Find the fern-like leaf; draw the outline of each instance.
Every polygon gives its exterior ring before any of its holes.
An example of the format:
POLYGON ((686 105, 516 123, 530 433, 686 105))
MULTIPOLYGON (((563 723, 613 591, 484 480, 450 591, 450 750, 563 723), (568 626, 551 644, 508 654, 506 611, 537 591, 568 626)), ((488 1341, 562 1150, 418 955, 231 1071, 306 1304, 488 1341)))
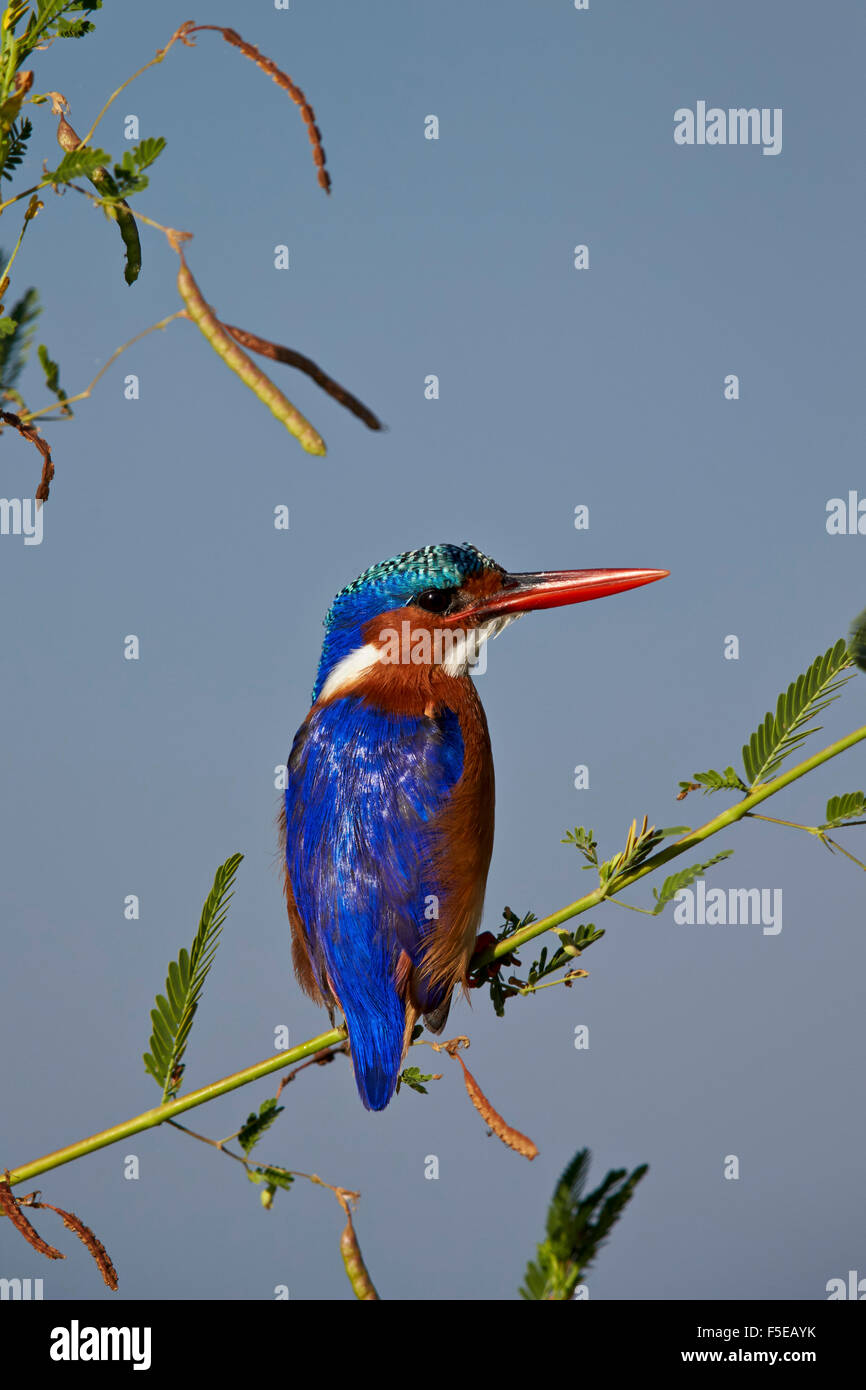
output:
POLYGON ((838 827, 857 818, 866 816, 866 796, 861 790, 841 796, 829 798, 826 809, 826 821, 818 828, 826 830, 838 827))
POLYGON ((727 767, 723 774, 713 769, 700 773, 695 773, 691 782, 680 782, 680 787, 685 791, 691 790, 693 783, 699 783, 705 794, 721 790, 736 790, 747 791, 746 787, 740 776, 733 767, 727 767))
POLYGON ((115 166, 115 174, 120 170, 126 173, 131 174, 142 171, 153 163, 163 151, 166 143, 163 137, 144 139, 137 145, 125 152, 119 164, 115 166))
POLYGON ((154 1008, 151 1012, 152 1030, 149 1052, 144 1055, 145 1068, 163 1089, 163 1103, 177 1094, 183 1070, 182 1059, 203 986, 212 965, 231 898, 235 875, 244 855, 238 853, 231 856, 216 872, 213 887, 203 907, 199 927, 189 952, 182 948, 177 959, 169 964, 164 994, 157 995, 154 1008))
POLYGON ((54 184, 68 183, 79 177, 90 177, 98 170, 105 167, 109 160, 109 156, 104 150, 83 146, 66 153, 58 166, 52 171, 46 172, 44 177, 54 184))
POLYGON ((605 886, 616 876, 641 865, 661 843, 665 836, 665 832, 649 825, 646 814, 640 827, 633 821, 628 833, 624 850, 599 866, 599 878, 601 886, 605 886))
POLYGON ((57 35, 61 38, 80 38, 93 31, 95 26, 86 19, 74 20, 65 20, 61 18, 57 24, 57 35))
POLYGON ((425 1074, 417 1067, 407 1067, 400 1073, 397 1083, 397 1092, 404 1085, 422 1094, 428 1094, 425 1083, 433 1079, 441 1079, 437 1074, 425 1074))
POLYGON ((733 854, 733 849, 720 852, 708 861, 702 864, 696 864, 683 869, 665 879, 660 890, 653 889, 653 894, 656 900, 653 914, 658 915, 663 909, 675 896, 678 891, 688 887, 709 868, 720 862, 733 854))
MULTIPOLYGON (((72 14, 88 15, 101 8, 102 0, 37 0, 35 7, 30 9, 25 30, 16 36, 17 65, 20 69, 29 55, 37 46, 54 37, 80 37, 94 28, 87 19, 70 20, 63 17, 72 14)), ((28 9, 27 4, 19 7, 13 18, 12 30, 28 9)), ((13 7, 7 7, 7 21, 9 11, 13 7)))
POLYGON ((529 1262, 519 1296, 530 1301, 564 1301, 572 1298, 578 1283, 596 1257, 602 1245, 632 1197, 636 1186, 646 1173, 648 1166, 642 1165, 628 1175, 625 1169, 610 1171, 599 1187, 583 1198, 582 1194, 589 1168, 590 1152, 585 1148, 577 1153, 557 1183, 548 1211, 546 1223, 546 1240, 538 1246, 536 1260, 529 1262))
POLYGON ((55 395, 63 407, 62 413, 70 416, 73 412, 67 404, 67 393, 59 384, 59 365, 52 360, 45 345, 40 343, 37 352, 38 358, 44 372, 47 389, 55 395))
POLYGON ((849 634, 849 648, 853 661, 861 670, 866 671, 866 610, 863 610, 853 622, 849 634))
POLYGON ((841 686, 853 676, 853 658, 844 639, 840 640, 820 656, 778 698, 775 714, 769 711, 742 750, 744 766, 750 789, 768 780, 779 768, 784 760, 815 728, 804 728, 835 699, 841 686))
POLYGON ((258 1142, 262 1135, 267 1131, 284 1108, 277 1104, 276 1098, 270 1096, 261 1104, 258 1114, 254 1112, 249 1115, 246 1122, 238 1134, 238 1142, 244 1153, 248 1155, 258 1142))
POLYGON ((262 1188, 260 1195, 261 1203, 265 1210, 271 1210, 276 1192, 280 1189, 288 1191, 294 1181, 294 1175, 289 1171, 281 1168, 269 1167, 248 1168, 246 1169, 248 1180, 262 1188))
MULTIPOLYGON (((33 337, 32 325, 41 312, 36 288, 29 288, 7 315, 12 328, 0 336, 0 395, 9 393, 16 383, 28 356, 33 337)), ((4 259, 0 251, 0 259, 4 259)))
POLYGON ((0 175, 10 181, 13 177, 13 171, 20 165, 24 158, 27 144, 32 134, 32 125, 28 117, 18 122, 13 122, 6 136, 0 143, 0 175))
POLYGON ((568 831, 561 843, 574 845, 588 861, 587 867, 597 865, 597 842, 594 837, 594 830, 581 827, 577 827, 572 831, 568 831))

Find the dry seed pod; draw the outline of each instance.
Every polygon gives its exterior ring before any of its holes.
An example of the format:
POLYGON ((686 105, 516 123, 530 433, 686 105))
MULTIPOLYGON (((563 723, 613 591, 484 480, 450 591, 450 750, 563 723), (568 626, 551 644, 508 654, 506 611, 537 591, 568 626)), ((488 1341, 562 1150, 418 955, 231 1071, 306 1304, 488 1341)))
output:
POLYGON ((472 1102, 492 1131, 505 1144, 531 1161, 540 1152, 534 1142, 521 1132, 508 1125, 501 1115, 495 1110, 480 1088, 456 1050, 450 1053, 460 1064, 463 1069, 466 1088, 472 1102))

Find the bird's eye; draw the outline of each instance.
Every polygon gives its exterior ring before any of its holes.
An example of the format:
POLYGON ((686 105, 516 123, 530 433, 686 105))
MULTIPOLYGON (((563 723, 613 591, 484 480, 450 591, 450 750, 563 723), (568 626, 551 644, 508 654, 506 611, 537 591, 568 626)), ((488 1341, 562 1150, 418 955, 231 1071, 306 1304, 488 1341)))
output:
POLYGON ((440 614, 445 613, 450 606, 456 590, 448 588, 433 588, 424 591, 414 597, 411 603, 427 611, 440 614))

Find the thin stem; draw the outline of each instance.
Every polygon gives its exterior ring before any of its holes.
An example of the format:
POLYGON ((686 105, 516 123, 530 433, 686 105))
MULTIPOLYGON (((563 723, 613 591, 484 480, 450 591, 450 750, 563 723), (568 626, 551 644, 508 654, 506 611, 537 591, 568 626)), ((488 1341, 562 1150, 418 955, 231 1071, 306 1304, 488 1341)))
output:
POLYGON ((344 1041, 347 1035, 345 1028, 335 1028, 291 1049, 145 1112, 133 1118, 15 1169, 11 1173, 11 1184, 15 1185, 161 1124, 187 1111, 282 1069, 288 1064, 301 1061, 312 1054, 344 1041))
MULTIPOLYGON (((544 984, 528 984, 522 987, 514 985, 518 994, 525 996, 536 992, 563 984, 570 984, 574 979, 588 978, 589 972, 582 969, 569 970, 564 976, 555 980, 551 980, 544 984)), ((509 980, 509 984, 514 983, 509 980)))
POLYGON ((657 915, 653 909, 648 909, 622 901, 618 899, 613 899, 617 906, 640 913, 653 916, 657 915))
POLYGON ((336 1194, 345 1210, 344 1197, 358 1201, 360 1194, 328 1183, 316 1175, 285 1168, 281 1165, 269 1164, 263 1160, 253 1161, 226 1148, 225 1141, 212 1140, 170 1119, 167 1123, 197 1140, 217 1149, 228 1157, 241 1163, 248 1171, 263 1168, 270 1168, 295 1178, 301 1178, 328 1189, 336 1194))
MULTIPOLYGON (((177 243, 193 239, 192 233, 169 227, 141 213, 136 205, 134 212, 130 209, 130 213, 137 221, 149 226, 165 234, 173 248, 177 250, 177 243)), ((112 215, 118 206, 118 200, 110 197, 103 197, 73 183, 69 183, 66 187, 90 200, 95 206, 112 215)))
MULTIPOLYGON (((829 745, 751 793, 740 802, 668 846, 633 870, 624 872, 606 884, 556 912, 519 930, 489 949, 474 964, 486 964, 511 953, 544 932, 555 928, 626 888, 749 814, 753 807, 866 738, 865 724, 829 745)), ((346 1041, 346 1028, 335 1028, 286 1052, 256 1064, 103 1131, 11 1170, 10 1185, 17 1185, 79 1158, 156 1126, 204 1103, 324 1050, 346 1041)))
POLYGON ((87 398, 104 375, 119 356, 136 343, 154 331, 163 329, 175 319, 187 317, 186 309, 182 309, 151 325, 117 348, 85 389, 77 394, 34 411, 24 411, 21 416, 22 421, 29 421, 41 418, 52 411, 62 409, 70 404, 87 398))
POLYGON ((833 847, 855 863, 866 872, 866 865, 859 859, 846 849, 838 842, 832 839, 828 836, 823 836, 825 843, 833 847))
POLYGON ((186 33, 191 26, 191 22, 186 22, 173 34, 163 49, 158 50, 155 56, 131 75, 123 84, 114 91, 104 104, 91 126, 81 141, 81 145, 87 145, 106 112, 120 94, 138 77, 150 68, 162 62, 175 42, 180 40, 187 44, 186 33))
POLYGON ((13 251, 0 277, 0 283, 5 283, 21 245, 29 223, 33 220, 42 204, 41 200, 35 199, 35 208, 32 201, 25 214, 24 221, 13 251))
POLYGON ((0 214, 13 204, 35 193, 37 193, 49 185, 50 181, 46 180, 34 185, 5 201, 0 203, 0 214))
POLYGON ((784 826, 800 829, 814 835, 820 835, 820 831, 818 827, 809 826, 804 824, 752 812, 747 814, 752 818, 759 819, 784 826))
POLYGON ((281 1079, 274 1099, 278 1100, 284 1088, 304 1069, 313 1066, 323 1066, 328 1064, 341 1054, 348 1056, 349 1052, 348 1042, 344 1042, 337 1047, 325 1050, 319 1055, 314 1056, 294 1068, 281 1079))
POLYGON ((587 912, 600 903, 717 833, 747 816, 752 808, 808 773, 866 739, 866 726, 861 726, 753 791, 741 801, 652 856, 637 868, 617 876, 604 887, 599 887, 557 912, 530 924, 497 943, 473 961, 473 968, 488 964, 516 950, 537 936, 587 912))
MULTIPOLYGON (((229 1157, 234 1158, 239 1157, 223 1147, 229 1140, 215 1140, 201 1134, 185 1126, 174 1120, 166 1120, 167 1124, 206 1144, 226 1153, 229 1157)), ((230 1137, 235 1138, 236 1134, 230 1137)))
MULTIPOLYGON (((115 90, 104 104, 91 126, 79 143, 79 148, 88 145, 98 125, 113 102, 135 79, 151 67, 162 62, 170 49, 176 41, 180 40, 189 45, 186 34, 192 23, 188 21, 183 24, 171 37, 165 47, 157 52, 154 58, 145 64, 135 72, 119 87, 115 90)), ((38 192, 50 185, 51 180, 42 180, 41 182, 1 203, 0 201, 0 214, 13 204, 32 193, 38 192)), ((137 220, 148 221, 136 212, 137 220)))

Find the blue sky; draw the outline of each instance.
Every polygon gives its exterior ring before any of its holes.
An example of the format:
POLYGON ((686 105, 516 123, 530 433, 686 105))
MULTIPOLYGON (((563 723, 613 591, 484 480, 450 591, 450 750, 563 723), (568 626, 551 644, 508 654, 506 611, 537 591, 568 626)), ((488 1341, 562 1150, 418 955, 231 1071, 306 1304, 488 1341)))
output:
MULTIPOLYGON (((373 435, 303 378, 275 367, 275 378, 327 439, 326 459, 308 457, 184 321, 145 339, 115 364, 73 420, 45 427, 58 467, 40 547, 1 537, 5 746, 0 842, 4 952, 0 991, 3 1166, 17 1164, 150 1107, 158 1096, 140 1061, 167 962, 192 936, 217 863, 243 850, 235 900, 188 1049, 188 1084, 199 1085, 267 1056, 281 1024, 298 1043, 327 1024, 293 980, 276 853, 274 774, 306 712, 330 598, 370 563, 427 542, 470 540, 513 570, 605 565, 667 567, 665 582, 599 603, 529 616, 493 645, 480 683, 497 761, 497 831, 484 926, 496 930, 503 905, 544 915, 588 888, 564 832, 583 823, 614 853, 634 815, 666 825, 704 820, 722 798, 674 800, 680 778, 729 763, 776 696, 865 606, 863 535, 828 536, 826 502, 866 486, 862 465, 862 298, 859 17, 855 5, 634 3, 354 4, 293 0, 289 11, 210 0, 197 20, 235 25, 304 87, 322 129, 334 194, 318 189, 304 127, 288 98, 212 33, 145 74, 111 107, 99 140, 118 159, 126 114, 169 143, 138 206, 153 219, 194 233, 186 255, 207 299, 224 319, 309 354, 383 417, 389 430, 373 435), (783 109, 783 150, 675 145, 674 111, 697 104, 783 109), (123 660, 125 635, 140 637, 140 661, 123 660), (141 896, 138 922, 122 914, 129 893, 141 896), (575 245, 589 246, 589 269, 573 269, 575 245), (289 246, 290 269, 274 269, 275 246, 289 246), (278 505, 290 507, 289 531, 272 526, 278 505), (423 138, 427 115, 439 116, 439 140, 423 138), (740 399, 723 398, 728 374, 739 376, 740 399), (427 375, 439 376, 439 400, 424 399, 427 375), (139 377, 139 399, 124 398, 126 374, 139 377), (589 789, 573 787, 578 763, 589 767, 589 789)), ((451 1027, 472 1036, 470 1063, 494 1104, 541 1149, 531 1166, 487 1136, 451 1065, 426 1096, 403 1092, 383 1115, 364 1113, 343 1060, 294 1082, 262 1155, 362 1192, 356 1225, 383 1298, 513 1299, 558 1173, 579 1146, 593 1149, 592 1177, 647 1161, 651 1170, 589 1279, 593 1298, 822 1298, 827 1280, 864 1267, 859 1076, 862 1045, 863 871, 796 832, 753 821, 712 842, 736 853, 712 872, 712 886, 783 890, 784 928, 684 926, 607 905, 592 919, 608 933, 583 959, 589 979, 512 1004, 501 1021, 481 997, 454 1007, 451 1027), (729 1154, 741 1160, 738 1181, 722 1175, 729 1154)), ((282 1284, 294 1299, 350 1299, 337 1248, 342 1213, 328 1193, 300 1182, 266 1214, 235 1164, 166 1129, 147 1133, 41 1179, 46 1199, 81 1213, 113 1254, 122 1297, 266 1299, 282 1284), (139 1180, 124 1179, 125 1155, 138 1156, 139 1180)), ((39 328, 70 394, 83 388, 118 345, 177 307, 176 258, 159 232, 143 228, 143 275, 125 286, 119 238, 82 197, 48 198, 18 257, 13 291, 37 283, 45 305, 39 328)), ((107 0, 92 37, 38 54, 36 87, 63 91, 80 134, 106 98, 189 14, 167 0, 136 6, 107 0)), ((50 1265, 0 1231, 0 1276, 43 1276, 47 1297, 109 1298, 82 1251, 50 1265)), ((829 796, 864 786, 864 754, 859 748, 778 797, 769 813, 814 824, 829 796)), ((212 1137, 230 1133, 275 1087, 266 1081, 196 1112, 190 1123, 212 1137)), ((7 431, 3 443, 3 495, 32 494, 36 453, 7 431)), ((861 678, 824 717, 813 747, 862 723, 861 678)), ((52 118, 40 107, 25 178, 56 157, 52 118)), ((21 384, 31 405, 44 396, 35 367, 21 384)), ((20 225, 10 209, 2 245, 12 247, 20 225)))

